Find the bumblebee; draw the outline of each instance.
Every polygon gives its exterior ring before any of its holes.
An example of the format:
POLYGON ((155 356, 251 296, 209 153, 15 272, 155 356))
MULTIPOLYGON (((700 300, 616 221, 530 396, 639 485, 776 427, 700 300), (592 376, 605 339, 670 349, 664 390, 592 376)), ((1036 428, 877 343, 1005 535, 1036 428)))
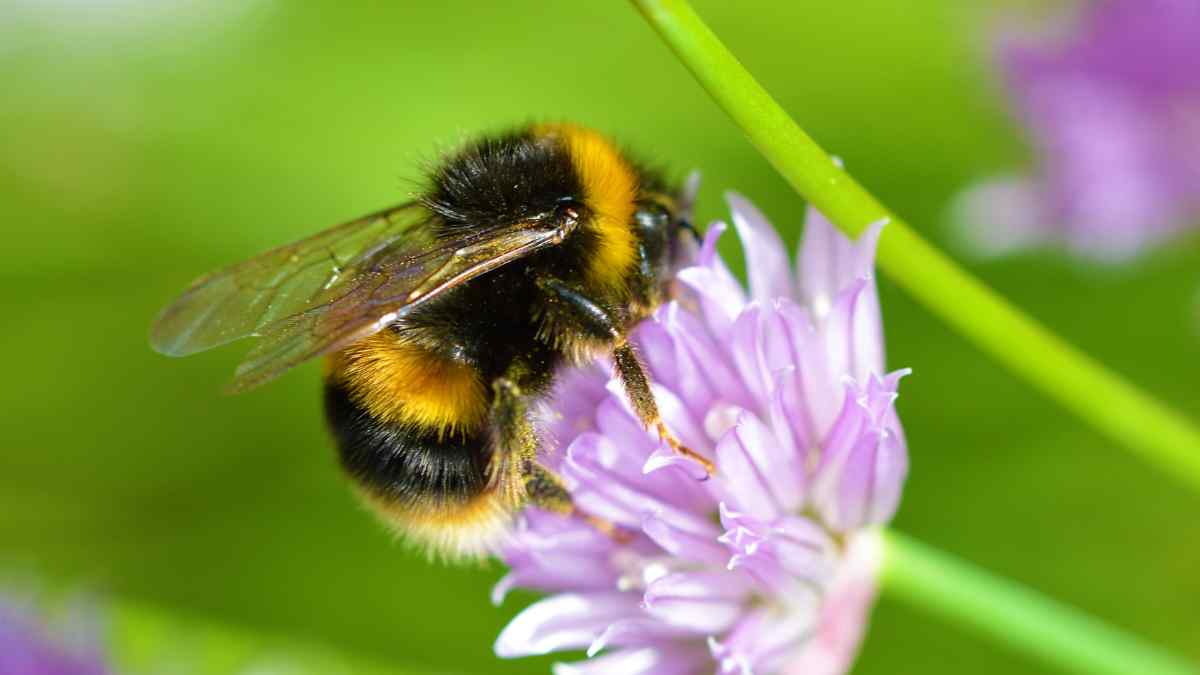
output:
POLYGON ((548 394, 561 367, 608 354, 637 415, 672 448, 712 469, 708 460, 681 445, 662 423, 645 369, 627 338, 628 331, 664 300, 670 267, 686 242, 688 200, 653 171, 629 159, 611 140, 592 130, 567 124, 533 126, 469 143, 429 172, 426 190, 413 201, 367 215, 199 279, 158 317, 151 334, 152 347, 169 356, 184 356, 252 335, 258 339, 229 385, 233 392, 255 387, 312 358, 327 357, 323 404, 342 465, 367 504, 403 536, 449 558, 484 555, 505 535, 516 513, 527 504, 586 519, 607 530, 605 522, 577 512, 560 478, 538 461, 541 441, 531 416, 532 404, 548 394))

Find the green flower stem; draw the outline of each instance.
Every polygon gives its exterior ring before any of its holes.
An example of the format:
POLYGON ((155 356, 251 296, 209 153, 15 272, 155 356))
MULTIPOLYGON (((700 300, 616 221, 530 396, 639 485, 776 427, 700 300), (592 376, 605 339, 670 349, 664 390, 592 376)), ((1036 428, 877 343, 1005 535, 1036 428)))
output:
POLYGON ((979 632, 1038 658, 1054 669, 1093 674, 1184 675, 1200 672, 1195 666, 1081 612, 1065 606, 1015 582, 997 577, 894 531, 884 532, 885 551, 882 573, 884 589, 894 596, 936 613, 958 626, 969 626, 979 632))
POLYGON ((1030 318, 940 252, 877 201, 805 133, 743 67, 684 0, 633 0, 640 11, 720 106, 735 120, 762 154, 797 191, 847 234, 857 236, 868 224, 886 218, 890 220, 879 243, 878 264, 901 287, 991 355, 1113 439, 1200 492, 1200 430, 1186 418, 1125 381, 1030 318))

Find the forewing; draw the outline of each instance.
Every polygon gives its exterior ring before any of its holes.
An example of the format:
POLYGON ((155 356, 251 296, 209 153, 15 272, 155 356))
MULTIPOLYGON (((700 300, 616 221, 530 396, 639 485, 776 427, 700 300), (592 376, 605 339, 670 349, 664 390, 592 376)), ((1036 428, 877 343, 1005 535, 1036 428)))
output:
POLYGON ((398 247, 417 248, 426 244, 420 237, 429 237, 425 229, 416 227, 429 213, 418 204, 411 202, 374 213, 326 230, 300 241, 267 252, 249 260, 201 278, 160 314, 151 331, 151 344, 158 351, 171 356, 183 356, 216 347, 247 336, 262 334, 266 328, 313 310, 341 292, 351 292, 359 285, 363 262, 372 259, 382 250, 398 247))
POLYGON ((260 339, 238 368, 230 390, 240 391, 262 384, 300 363, 343 347, 385 328, 422 304, 471 279, 559 242, 565 234, 559 225, 535 222, 525 222, 479 231, 418 246, 400 242, 379 250, 358 262, 348 282, 322 289, 305 310, 259 327, 256 332, 260 339))
POLYGON ((417 248, 389 248, 364 261, 353 286, 324 294, 326 300, 299 314, 282 319, 260 330, 261 339, 239 366, 229 390, 236 392, 258 386, 300 363, 346 346, 383 329, 420 305, 459 285, 497 268, 560 242, 565 234, 560 226, 546 223, 524 222, 480 231, 417 248))

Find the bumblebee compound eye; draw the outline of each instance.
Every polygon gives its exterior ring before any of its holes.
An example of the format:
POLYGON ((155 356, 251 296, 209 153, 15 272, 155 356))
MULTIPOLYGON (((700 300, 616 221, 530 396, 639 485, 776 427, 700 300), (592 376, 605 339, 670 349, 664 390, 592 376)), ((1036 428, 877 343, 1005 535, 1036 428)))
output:
POLYGON ((664 205, 654 201, 643 201, 638 203, 634 216, 634 223, 639 238, 644 246, 654 255, 659 254, 667 245, 672 222, 672 215, 664 205))
POLYGON ((642 258, 647 270, 660 268, 668 251, 673 218, 669 210, 663 205, 655 201, 646 200, 639 202, 633 218, 635 231, 639 240, 642 258))
POLYGON ((639 202, 638 207, 634 215, 635 222, 639 230, 646 233, 666 233, 671 221, 671 215, 664 206, 656 202, 639 202))

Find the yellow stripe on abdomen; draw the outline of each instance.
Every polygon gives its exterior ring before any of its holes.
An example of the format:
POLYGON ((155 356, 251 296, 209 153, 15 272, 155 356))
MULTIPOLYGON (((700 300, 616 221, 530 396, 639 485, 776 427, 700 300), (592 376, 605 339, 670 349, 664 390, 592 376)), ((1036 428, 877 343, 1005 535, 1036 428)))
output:
POLYGON ((482 427, 487 411, 486 390, 477 369, 468 364, 447 359, 399 337, 388 329, 354 344, 332 357, 330 377, 335 378, 346 388, 353 401, 364 408, 374 419, 380 422, 437 430, 439 437, 450 434, 465 434, 482 427))
POLYGON ((515 509, 496 492, 486 492, 464 503, 437 504, 432 502, 404 504, 365 490, 359 490, 363 501, 395 532, 427 552, 431 558, 443 558, 453 561, 478 559, 495 554, 499 546, 508 536, 515 509))

